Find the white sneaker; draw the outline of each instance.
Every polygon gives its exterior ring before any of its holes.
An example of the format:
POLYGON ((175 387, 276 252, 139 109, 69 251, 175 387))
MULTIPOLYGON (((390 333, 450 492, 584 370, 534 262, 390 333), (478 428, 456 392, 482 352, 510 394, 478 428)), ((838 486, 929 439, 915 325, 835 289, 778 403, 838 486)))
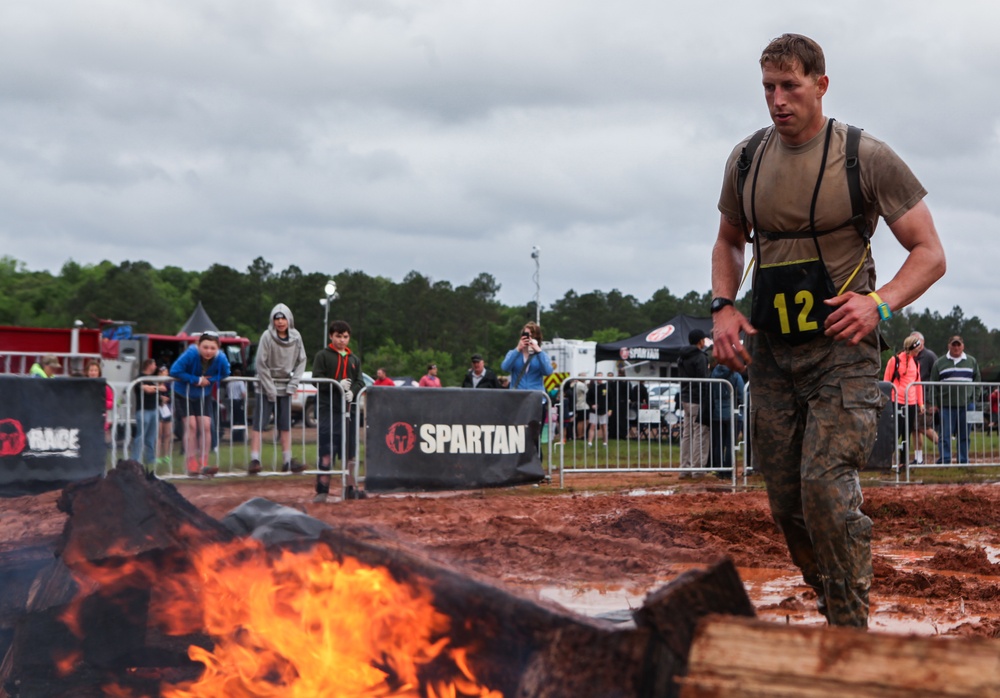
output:
POLYGON ((328 493, 317 493, 311 502, 316 503, 325 503, 328 498, 328 493))

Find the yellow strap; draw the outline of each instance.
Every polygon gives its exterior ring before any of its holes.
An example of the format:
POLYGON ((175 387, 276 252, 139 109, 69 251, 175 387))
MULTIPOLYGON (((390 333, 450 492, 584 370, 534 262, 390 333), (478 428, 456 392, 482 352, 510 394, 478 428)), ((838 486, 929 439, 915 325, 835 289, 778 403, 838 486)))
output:
POLYGON ((751 269, 752 269, 754 261, 754 257, 752 257, 748 264, 746 268, 745 272, 735 295, 735 297, 738 297, 739 291, 741 289, 747 278, 751 269))
POLYGON ((867 241, 863 255, 857 266, 845 282, 837 294, 838 296, 843 294, 847 287, 859 271, 867 257, 868 253, 870 250, 870 241, 867 241))

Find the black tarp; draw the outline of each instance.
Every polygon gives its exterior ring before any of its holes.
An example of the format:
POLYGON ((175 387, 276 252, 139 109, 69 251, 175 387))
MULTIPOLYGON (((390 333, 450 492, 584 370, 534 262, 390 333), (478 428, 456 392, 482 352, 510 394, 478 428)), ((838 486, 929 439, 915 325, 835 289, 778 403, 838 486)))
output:
POLYGON ((643 361, 676 362, 683 348, 689 346, 688 335, 692 329, 700 329, 710 336, 712 331, 712 317, 699 317, 682 314, 675 317, 663 325, 630 338, 609 343, 599 343, 596 347, 596 361, 615 360, 636 362, 643 361))
POLYGON ((374 386, 367 389, 366 419, 367 425, 365 488, 371 491, 404 490, 440 490, 503 486, 537 482, 545 478, 538 449, 544 409, 542 392, 514 390, 465 390, 458 388, 403 390, 374 386))
POLYGON ((67 378, 39 378, 16 376, 0 376, 0 472, 0 496, 20 496, 60 488, 69 483, 103 474, 108 453, 104 435, 105 383, 103 379, 67 378))
POLYGON ((220 332, 218 328, 211 319, 203 307, 202 303, 199 301, 195 309, 179 332, 180 335, 193 335, 208 331, 220 332))

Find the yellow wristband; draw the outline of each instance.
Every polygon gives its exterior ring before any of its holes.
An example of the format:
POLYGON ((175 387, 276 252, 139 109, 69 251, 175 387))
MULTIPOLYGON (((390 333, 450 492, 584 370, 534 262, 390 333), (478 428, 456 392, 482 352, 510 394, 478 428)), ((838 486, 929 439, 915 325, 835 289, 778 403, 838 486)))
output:
POLYGON ((877 293, 873 291, 867 294, 870 297, 874 299, 877 305, 877 310, 881 320, 887 320, 893 317, 893 314, 888 304, 883 301, 877 293))

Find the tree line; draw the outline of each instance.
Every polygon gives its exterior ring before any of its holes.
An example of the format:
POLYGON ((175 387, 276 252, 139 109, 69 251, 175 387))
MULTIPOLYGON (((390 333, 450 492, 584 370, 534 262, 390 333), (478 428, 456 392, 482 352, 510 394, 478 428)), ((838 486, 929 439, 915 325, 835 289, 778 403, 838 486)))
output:
MULTIPOLYGON (((235 331, 255 342, 267 325, 269 311, 278 301, 290 306, 310 357, 325 344, 323 289, 329 278, 337 282, 337 297, 330 303, 329 320, 345 320, 352 325, 352 350, 361 356, 364 370, 372 375, 379 365, 394 377, 422 375, 429 363, 436 363, 444 385, 459 385, 473 353, 480 353, 494 370, 517 341, 521 326, 536 317, 535 303, 508 307, 497 299, 501 287, 491 274, 481 273, 462 286, 411 271, 400 282, 352 269, 333 274, 307 273, 294 264, 279 272, 260 256, 242 271, 218 263, 201 272, 168 266, 158 269, 143 261, 83 265, 69 260, 57 274, 30 270, 15 258, 0 256, 0 326, 69 327, 76 319, 93 328, 100 318, 130 322, 136 332, 175 334, 200 301, 219 329, 235 331)), ((616 290, 581 293, 571 290, 540 312, 545 340, 558 337, 608 342, 629 337, 663 324, 679 314, 707 316, 711 293, 691 291, 678 298, 665 286, 644 301, 616 290)), ((1000 371, 1000 331, 988 328, 976 317, 966 318, 957 305, 945 316, 936 311, 906 309, 881 325, 887 345, 901 351, 903 339, 915 328, 924 334, 928 347, 941 356, 951 335, 962 334, 968 352, 979 360, 985 380, 996 380, 1000 371)), ((749 314, 749 296, 737 302, 741 310, 749 314)))

